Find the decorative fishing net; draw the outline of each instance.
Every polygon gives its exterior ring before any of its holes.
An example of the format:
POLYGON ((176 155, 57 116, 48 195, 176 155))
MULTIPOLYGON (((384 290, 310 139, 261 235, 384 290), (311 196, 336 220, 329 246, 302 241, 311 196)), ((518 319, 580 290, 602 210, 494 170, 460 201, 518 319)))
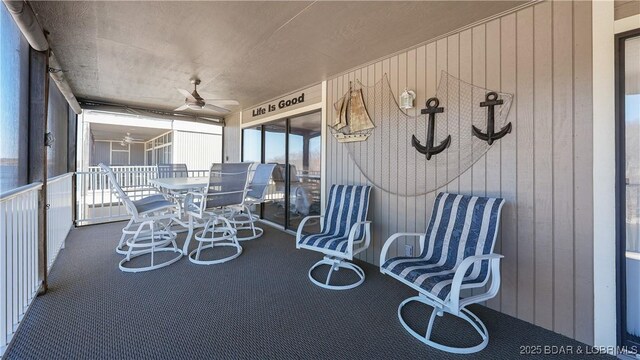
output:
MULTIPOLYGON (((435 95, 444 109, 443 113, 436 114, 434 147, 446 139, 447 135, 451 135, 451 144, 447 149, 428 160, 411 145, 411 139, 414 134, 422 145, 426 145, 428 116, 419 113, 424 104, 416 103, 416 115, 410 115, 401 110, 392 91, 387 75, 372 86, 368 87, 357 81, 355 89, 361 88, 368 113, 375 127, 367 141, 342 143, 348 150, 350 156, 365 177, 376 186, 389 193, 405 196, 414 196, 429 193, 441 188, 457 178, 467 170, 487 152, 490 145, 472 135, 472 124, 486 133, 487 123, 487 108, 479 106, 489 92, 495 91, 470 84, 454 77, 443 71, 435 95), (399 187, 395 180, 387 181, 388 176, 375 176, 389 172, 392 179, 403 182, 399 187)), ((503 104, 495 107, 495 133, 508 123, 507 118, 513 99, 513 95, 496 91, 503 104)), ((333 124, 337 115, 334 110, 328 124, 333 124)), ((339 108, 340 104, 336 103, 335 107, 339 108)))

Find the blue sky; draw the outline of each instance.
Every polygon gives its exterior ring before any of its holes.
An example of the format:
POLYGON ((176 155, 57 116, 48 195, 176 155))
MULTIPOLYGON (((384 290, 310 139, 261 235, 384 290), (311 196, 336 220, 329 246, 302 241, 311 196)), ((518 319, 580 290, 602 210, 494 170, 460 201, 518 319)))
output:
POLYGON ((627 95, 625 99, 625 116, 627 122, 640 122, 640 94, 636 94, 634 95, 627 95))

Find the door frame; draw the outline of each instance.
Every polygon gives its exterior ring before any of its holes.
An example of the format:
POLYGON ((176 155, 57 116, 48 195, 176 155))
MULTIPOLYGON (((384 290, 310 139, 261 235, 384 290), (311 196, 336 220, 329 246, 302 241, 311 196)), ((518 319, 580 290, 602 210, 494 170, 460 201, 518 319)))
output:
POLYGON ((615 191, 616 211, 616 285, 617 298, 616 302, 617 322, 617 333, 618 345, 630 347, 634 346, 640 350, 640 343, 633 340, 629 337, 626 328, 626 215, 625 211, 626 205, 626 169, 625 162, 626 158, 625 143, 625 102, 624 98, 625 80, 624 76, 625 62, 625 49, 624 44, 625 40, 636 37, 640 37, 640 29, 635 29, 615 35, 615 119, 616 187, 615 191))

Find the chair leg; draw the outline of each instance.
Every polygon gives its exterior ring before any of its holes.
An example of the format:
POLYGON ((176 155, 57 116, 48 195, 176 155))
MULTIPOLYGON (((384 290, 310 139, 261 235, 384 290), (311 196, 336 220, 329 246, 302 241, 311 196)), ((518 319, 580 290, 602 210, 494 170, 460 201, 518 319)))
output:
POLYGON ((122 231, 122 235, 120 240, 116 248, 116 252, 118 253, 123 250, 122 248, 125 244, 127 233, 132 225, 134 221, 133 217, 132 217, 122 231))
POLYGON ((179 260, 182 256, 182 252, 177 246, 175 239, 175 233, 162 228, 162 224, 157 224, 153 221, 144 221, 138 228, 131 239, 126 242, 127 247, 128 247, 125 258, 120 261, 119 266, 120 270, 124 272, 142 272, 157 269, 171 264, 179 260), (133 259, 143 255, 150 255, 150 265, 142 267, 129 267, 125 265, 133 259), (155 252, 173 252, 178 255, 166 261, 156 264, 155 257, 155 252), (145 237, 140 238, 143 228, 147 226, 149 227, 150 238, 145 237), (149 243, 139 243, 138 240, 149 240, 149 243), (171 248, 166 246, 170 244, 174 245, 171 248))
POLYGON ((204 229, 196 234, 194 238, 199 242, 198 247, 188 254, 189 259, 192 263, 204 265, 220 264, 236 258, 242 253, 242 247, 240 246, 236 237, 237 231, 230 222, 223 217, 219 217, 210 220, 205 226, 204 229), (201 250, 209 249, 213 249, 224 246, 229 247, 234 247, 236 250, 234 254, 220 259, 210 260, 200 260, 201 250), (217 222, 223 223, 217 226, 217 222), (211 235, 207 236, 210 231, 211 235))
POLYGON ((199 242, 198 244, 197 251, 195 257, 196 260, 199 260, 200 259, 200 255, 202 248, 203 242, 199 242))
POLYGON ((323 288, 334 290, 345 290, 355 288, 364 282, 365 274, 363 270, 358 266, 343 259, 329 256, 325 256, 322 260, 319 261, 310 268, 308 272, 308 276, 312 283, 323 288), (359 278, 355 283, 347 285, 330 285, 330 280, 334 271, 337 271, 341 268, 347 269, 354 272, 359 278), (315 279, 312 275, 313 270, 322 265, 328 265, 331 267, 329 271, 326 279, 323 283, 315 279))
POLYGON ((461 354, 468 354, 480 351, 487 346, 489 338, 488 332, 485 326, 477 316, 464 307, 456 314, 443 307, 439 307, 423 295, 407 298, 399 305, 397 314, 400 322, 407 332, 420 341, 427 345, 446 352, 461 354), (441 344, 431 340, 431 336, 436 316, 443 316, 445 311, 466 321, 472 326, 481 337, 482 341, 477 345, 469 347, 454 347, 441 344), (424 337, 411 328, 404 320, 402 313, 402 308, 407 304, 413 301, 423 303, 433 308, 424 337))
POLYGON ((431 314, 426 332, 425 338, 426 340, 430 340, 431 335, 432 331, 436 316, 438 313, 438 312, 434 307, 434 309, 431 314))
POLYGON ((228 219, 229 223, 232 224, 233 228, 237 230, 239 235, 242 230, 247 230, 251 232, 251 235, 245 236, 241 236, 237 235, 238 241, 244 241, 256 239, 262 236, 265 231, 261 228, 256 226, 255 224, 258 220, 258 217, 253 215, 249 207, 245 205, 245 206, 242 212, 233 214, 228 219))

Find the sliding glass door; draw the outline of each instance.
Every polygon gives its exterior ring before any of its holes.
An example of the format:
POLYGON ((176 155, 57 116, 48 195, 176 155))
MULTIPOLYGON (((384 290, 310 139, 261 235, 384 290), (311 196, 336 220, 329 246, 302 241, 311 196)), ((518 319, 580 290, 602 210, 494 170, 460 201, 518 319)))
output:
POLYGON ((619 274, 620 330, 622 337, 623 345, 640 347, 640 59, 640 30, 630 33, 624 34, 618 38, 618 92, 617 96, 618 130, 618 216, 619 224, 618 228, 619 240, 619 274))
POLYGON ((283 226, 285 225, 287 204, 286 199, 287 188, 286 179, 286 167, 287 163, 286 158, 286 138, 287 120, 281 120, 263 126, 264 137, 263 158, 263 162, 276 164, 272 177, 272 183, 267 201, 263 205, 262 218, 283 226))
MULTIPOLYGON (((320 215, 320 182, 321 146, 321 112, 307 114, 283 119, 253 128, 243 129, 243 161, 258 161, 276 164, 267 198, 261 207, 261 217, 286 229, 297 230, 298 225, 306 215, 320 215)), ((305 232, 319 231, 319 221, 315 219, 305 225, 305 232)))
MULTIPOLYGON (((242 159, 246 162, 262 162, 262 128, 263 127, 259 126, 254 128, 247 128, 243 130, 242 155, 242 159)), ((261 211, 262 205, 252 205, 251 211, 254 215, 261 216, 262 212, 261 211)))
MULTIPOLYGON (((290 199, 292 203, 289 207, 288 228, 296 229, 303 218, 308 215, 320 215, 320 172, 321 150, 321 119, 320 112, 301 116, 290 119, 288 139, 290 199)), ((306 223, 305 232, 319 231, 319 221, 312 219, 306 223)))

